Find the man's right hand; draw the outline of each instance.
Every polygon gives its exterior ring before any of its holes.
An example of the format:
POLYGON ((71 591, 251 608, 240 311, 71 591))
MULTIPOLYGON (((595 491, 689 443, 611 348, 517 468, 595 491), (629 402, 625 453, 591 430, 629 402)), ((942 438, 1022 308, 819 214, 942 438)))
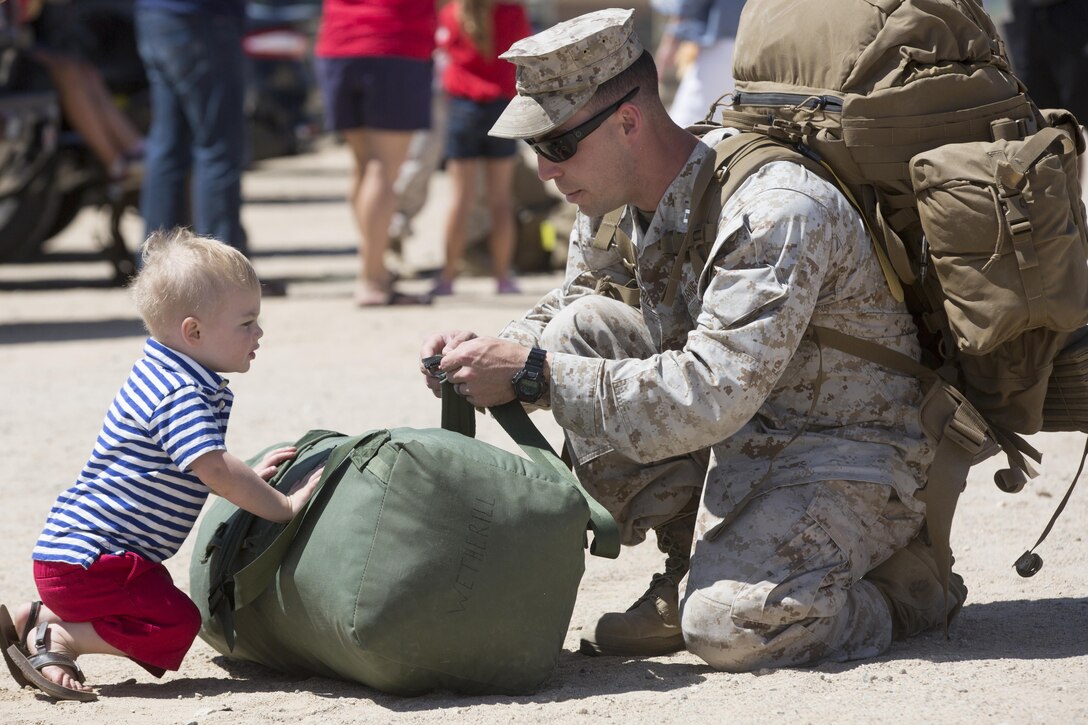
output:
POLYGON ((450 352, 463 342, 477 337, 476 333, 463 330, 455 330, 435 334, 427 338, 422 347, 420 355, 420 370, 423 375, 425 383, 436 397, 441 397, 441 390, 442 378, 435 375, 422 364, 422 360, 435 355, 444 355, 450 352))

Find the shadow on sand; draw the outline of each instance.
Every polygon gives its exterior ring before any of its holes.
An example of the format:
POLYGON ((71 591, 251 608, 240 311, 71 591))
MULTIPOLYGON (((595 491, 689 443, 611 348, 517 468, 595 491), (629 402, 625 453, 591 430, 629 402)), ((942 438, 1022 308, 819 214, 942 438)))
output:
MULTIPOLYGON (((562 651, 556 675, 537 693, 514 696, 470 696, 441 691, 410 698, 388 695, 362 685, 316 677, 302 678, 275 672, 253 663, 218 657, 213 660, 226 671, 223 678, 179 678, 166 683, 136 682, 102 686, 100 691, 103 696, 163 699, 185 699, 235 693, 258 693, 278 691, 305 691, 321 697, 363 699, 396 713, 423 712, 490 704, 520 704, 562 702, 595 696, 642 691, 669 691, 688 687, 718 675, 707 666, 664 659, 627 659, 616 657, 586 657, 570 651, 562 651)), ((949 640, 938 630, 893 645, 891 651, 874 661, 921 660, 941 662, 1078 658, 1088 654, 1088 599, 1057 598, 984 603, 966 606, 952 626, 949 640), (1053 637, 1040 636, 1043 631, 1067 633, 1056 645, 1053 637)), ((823 673, 846 672, 863 663, 826 663, 811 669, 823 673)))

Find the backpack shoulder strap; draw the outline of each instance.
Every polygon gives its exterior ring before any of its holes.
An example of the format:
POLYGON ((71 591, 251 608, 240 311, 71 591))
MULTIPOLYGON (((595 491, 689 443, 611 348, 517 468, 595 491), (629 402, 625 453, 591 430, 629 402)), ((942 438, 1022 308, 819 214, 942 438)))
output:
MULTIPOLYGON (((599 250, 607 250, 614 242, 620 252, 621 260, 631 276, 635 276, 637 260, 633 241, 620 226, 620 221, 627 207, 625 206, 613 210, 604 216, 592 240, 592 246, 599 250)), ((619 284, 607 276, 597 282, 596 292, 619 300, 632 307, 639 308, 639 292, 637 284, 619 284)))
POLYGON ((627 236, 620 228, 619 223, 626 207, 623 206, 608 212, 602 219, 597 229, 591 244, 595 249, 604 250, 609 248, 618 235, 627 236))
POLYGON ((808 158, 793 148, 758 132, 743 132, 726 137, 713 147, 714 161, 702 164, 693 184, 688 229, 676 251, 668 250, 676 256, 663 299, 666 304, 671 304, 675 298, 682 270, 682 260, 687 256, 694 269, 702 269, 715 238, 721 210, 728 199, 750 176, 763 166, 774 161, 786 160, 801 164, 823 178, 828 178, 827 171, 817 162, 808 158), (718 193, 710 193, 716 184, 718 193))

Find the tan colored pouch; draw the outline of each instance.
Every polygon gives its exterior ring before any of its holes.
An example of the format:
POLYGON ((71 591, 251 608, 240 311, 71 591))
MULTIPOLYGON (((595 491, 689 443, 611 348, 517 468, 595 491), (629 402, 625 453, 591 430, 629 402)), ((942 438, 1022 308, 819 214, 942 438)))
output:
POLYGON ((1057 356, 1053 362, 1053 371, 1049 378, 1043 412, 1042 431, 1077 431, 1088 432, 1088 329, 1084 329, 1057 356))
POLYGON ((932 266, 944 291, 946 313, 959 350, 974 355, 985 354, 1029 330, 1041 328, 1062 332, 1072 331, 1088 322, 1088 247, 1076 168, 1077 143, 1065 128, 1046 128, 1022 140, 949 144, 911 158, 911 177, 932 266))

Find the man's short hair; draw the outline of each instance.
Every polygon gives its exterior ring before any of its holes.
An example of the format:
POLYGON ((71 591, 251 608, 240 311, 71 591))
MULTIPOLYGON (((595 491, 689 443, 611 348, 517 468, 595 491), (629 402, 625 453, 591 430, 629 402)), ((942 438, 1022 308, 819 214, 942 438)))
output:
POLYGON ((237 289, 260 289, 260 282, 252 265, 242 252, 217 240, 196 235, 183 227, 172 230, 153 232, 144 243, 142 254, 142 266, 131 288, 137 309, 149 333, 158 338, 190 315, 196 317, 212 313, 218 308, 227 292, 237 289))
POLYGON ((640 92, 631 100, 637 103, 655 99, 660 106, 657 67, 652 55, 647 49, 628 67, 615 76, 601 83, 592 97, 585 107, 595 112, 619 100, 633 88, 638 87, 640 92))

